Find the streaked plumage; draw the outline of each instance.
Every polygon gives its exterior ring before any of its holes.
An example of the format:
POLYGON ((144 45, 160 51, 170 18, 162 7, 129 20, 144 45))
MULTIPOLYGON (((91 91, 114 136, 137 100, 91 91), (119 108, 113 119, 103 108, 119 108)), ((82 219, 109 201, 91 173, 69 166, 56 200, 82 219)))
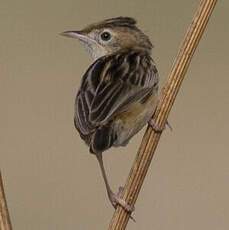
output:
POLYGON ((123 203, 111 190, 107 181, 102 161, 102 152, 113 146, 125 146, 136 133, 145 126, 153 114, 157 103, 158 84, 159 80, 158 73, 155 64, 150 55, 151 53, 152 45, 149 39, 141 30, 136 27, 136 22, 133 18, 123 17, 119 17, 105 20, 101 22, 90 25, 81 31, 70 31, 64 32, 64 36, 76 37, 82 42, 95 61, 88 69, 84 75, 75 100, 75 112, 74 121, 76 129, 79 131, 81 137, 90 148, 90 152, 95 154, 99 160, 109 197, 114 207, 118 203, 123 203))
POLYGON ((144 126, 152 115, 155 103, 155 95, 158 89, 158 74, 154 63, 149 55, 141 51, 127 50, 106 56, 100 58, 91 65, 83 77, 79 91, 76 98, 75 109, 75 125, 81 136, 90 147, 92 152, 102 152, 112 146, 116 146, 125 145, 130 138, 144 126), (150 100, 151 104, 149 105, 150 100))

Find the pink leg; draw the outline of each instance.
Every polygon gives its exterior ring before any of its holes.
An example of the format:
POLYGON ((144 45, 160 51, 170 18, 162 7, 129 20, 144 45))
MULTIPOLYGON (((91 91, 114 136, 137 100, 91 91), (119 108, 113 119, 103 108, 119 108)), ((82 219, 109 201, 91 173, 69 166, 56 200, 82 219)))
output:
POLYGON ((131 206, 126 203, 120 196, 123 190, 121 186, 119 189, 119 190, 118 194, 113 193, 108 182, 108 181, 105 170, 103 163, 102 153, 97 153, 96 156, 100 166, 102 174, 105 184, 108 196, 109 199, 114 208, 116 208, 118 204, 123 207, 126 211, 130 213, 134 211, 134 207, 131 206))

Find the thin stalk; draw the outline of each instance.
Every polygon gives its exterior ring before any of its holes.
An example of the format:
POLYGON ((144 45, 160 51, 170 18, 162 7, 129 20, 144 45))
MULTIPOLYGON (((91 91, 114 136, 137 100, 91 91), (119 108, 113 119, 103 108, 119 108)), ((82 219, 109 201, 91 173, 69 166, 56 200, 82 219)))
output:
MULTIPOLYGON (((159 106, 158 106, 153 119, 157 127, 163 128, 165 125, 174 102, 190 63, 194 53, 198 45, 202 35, 206 27, 207 23, 216 4, 217 0, 201 0, 200 4, 196 12, 192 22, 185 36, 173 65, 166 84, 163 90, 160 101, 159 106)), ((150 127, 148 127, 145 133, 127 180, 124 188, 123 197, 122 197, 130 206, 134 205, 137 199, 144 180, 157 146, 160 139, 161 133, 156 132, 150 127)), ((118 206, 114 213, 109 226, 108 230, 124 230, 126 227, 130 217, 130 213, 126 212, 121 206, 118 206)))
POLYGON ((12 230, 12 227, 8 210, 6 200, 3 184, 1 173, 0 171, 0 230, 12 230))

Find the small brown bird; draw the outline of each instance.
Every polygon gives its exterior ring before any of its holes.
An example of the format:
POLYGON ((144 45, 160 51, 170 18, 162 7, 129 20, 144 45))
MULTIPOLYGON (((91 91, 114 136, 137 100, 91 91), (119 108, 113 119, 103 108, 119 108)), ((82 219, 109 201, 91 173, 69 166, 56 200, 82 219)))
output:
POLYGON ((103 163, 102 153, 111 147, 125 146, 133 136, 145 126, 152 116, 155 110, 157 104, 158 86, 159 78, 157 69, 151 55, 152 45, 149 39, 136 25, 136 20, 129 17, 118 17, 105 20, 88 26, 82 30, 78 31, 66 31, 61 34, 68 37, 76 38, 82 43, 94 60, 94 62, 88 69, 84 75, 75 100, 75 107, 74 124, 81 137, 89 147, 91 152, 97 157, 105 183, 109 199, 114 207, 119 204, 129 212, 133 211, 133 207, 131 207, 120 198, 120 194, 113 193, 108 182, 103 163))

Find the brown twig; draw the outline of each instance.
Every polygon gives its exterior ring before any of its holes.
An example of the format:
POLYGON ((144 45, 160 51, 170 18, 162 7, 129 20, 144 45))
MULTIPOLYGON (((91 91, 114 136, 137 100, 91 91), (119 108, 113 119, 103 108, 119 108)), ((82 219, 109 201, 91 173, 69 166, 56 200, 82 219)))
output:
MULTIPOLYGON (((217 0, 202 0, 199 6, 192 22, 183 42, 168 78, 168 80, 164 88, 159 105, 154 116, 154 121, 157 126, 162 128, 165 126, 168 116, 180 87, 197 46, 202 35, 213 10, 217 0)), ((136 201, 153 156, 160 138, 161 134, 152 130, 152 128, 148 127, 145 133, 137 155, 124 188, 123 198, 129 205, 134 205, 136 201)), ((126 227, 131 214, 126 212, 122 207, 118 206, 115 211, 109 226, 109 230, 124 230, 126 227)))
POLYGON ((0 171, 0 230, 12 230, 12 226, 10 220, 10 218, 7 206, 6 199, 4 191, 3 183, 1 173, 0 171))

